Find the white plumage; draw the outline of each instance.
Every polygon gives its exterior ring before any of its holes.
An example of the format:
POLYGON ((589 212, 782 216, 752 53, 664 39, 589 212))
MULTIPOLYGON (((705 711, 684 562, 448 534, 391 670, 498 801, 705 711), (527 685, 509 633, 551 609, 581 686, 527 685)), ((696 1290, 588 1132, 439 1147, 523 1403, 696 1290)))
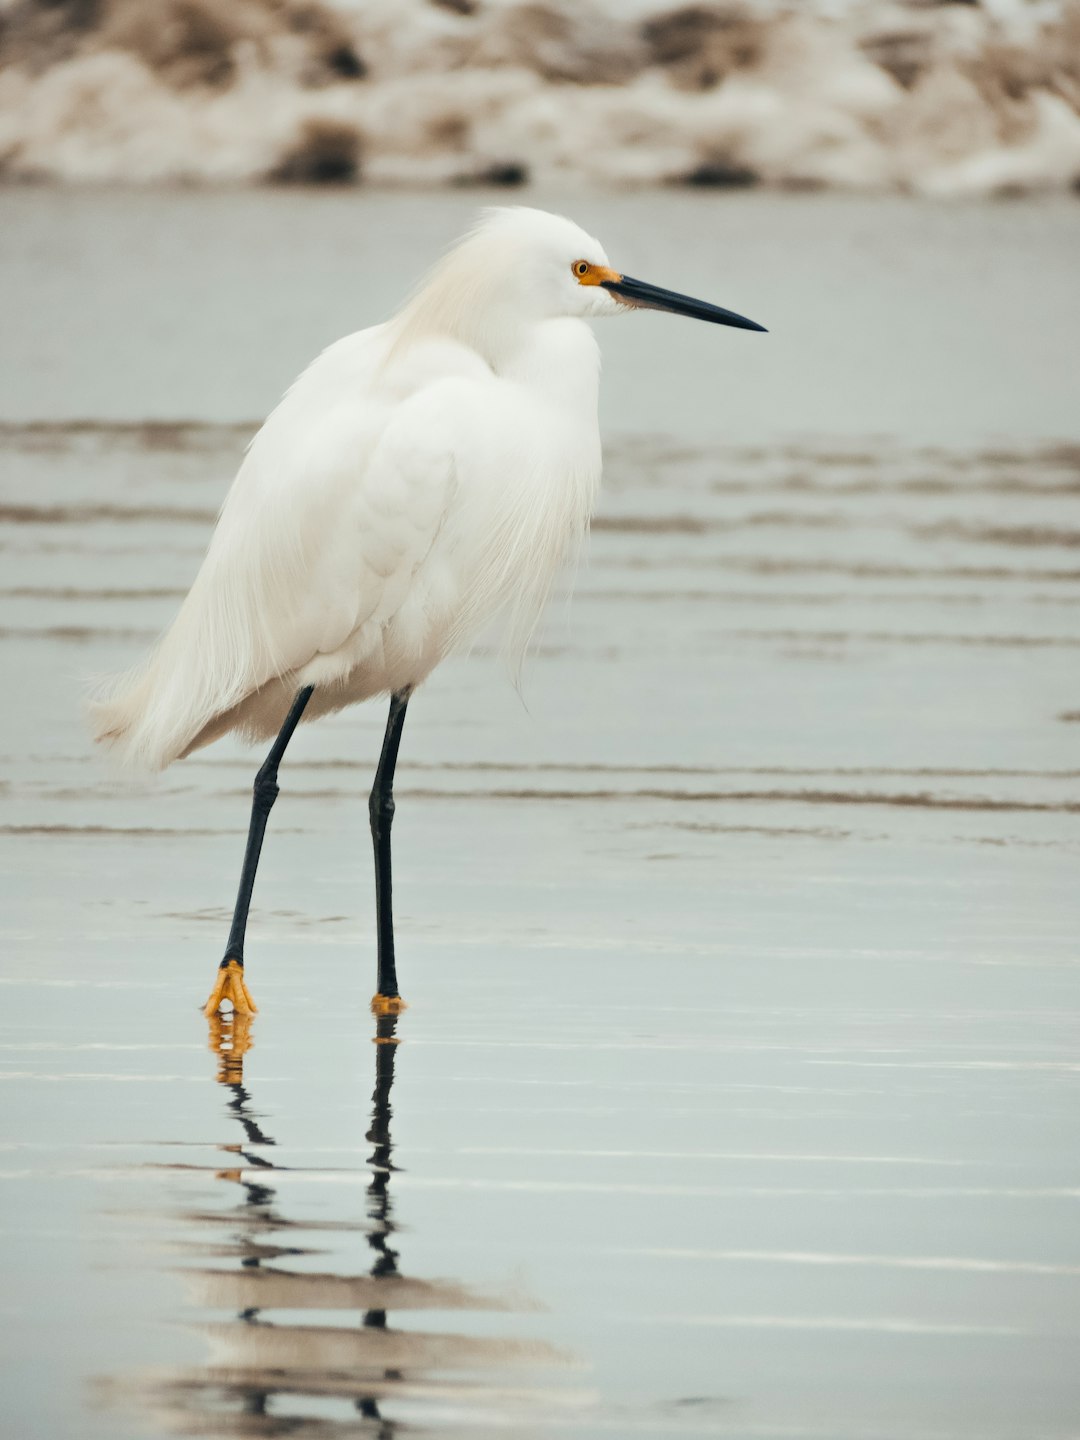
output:
POLYGON ((250 738, 275 735, 299 687, 316 686, 305 720, 380 693, 410 691, 451 650, 468 642, 496 613, 506 615, 508 643, 518 655, 525 648, 560 565, 571 557, 585 534, 597 494, 602 462, 597 424, 598 348, 585 318, 627 308, 599 283, 580 284, 571 267, 579 259, 611 275, 599 242, 563 218, 524 208, 489 211, 392 321, 346 337, 327 349, 298 379, 252 441, 221 512, 207 555, 175 621, 143 665, 91 708, 94 732, 133 767, 159 769, 235 728, 250 738))
POLYGON ((610 268, 598 242, 566 219, 525 208, 493 211, 440 264, 396 318, 333 344, 296 382, 253 440, 223 508, 206 557, 174 623, 142 666, 91 709, 95 733, 130 766, 157 769, 234 729, 252 738, 277 736, 255 778, 247 844, 229 940, 205 1012, 212 1016, 226 1002, 245 1015, 255 1008, 243 972, 247 920, 267 821, 278 794, 278 767, 298 722, 381 693, 392 697, 369 807, 375 860, 378 963, 374 1010, 385 1018, 400 1012, 391 902, 392 784, 409 696, 441 659, 501 613, 511 653, 523 654, 559 567, 581 544, 595 501, 602 467, 597 416, 599 354, 586 319, 632 307, 658 308, 752 331, 763 328, 729 311, 630 278, 610 268))

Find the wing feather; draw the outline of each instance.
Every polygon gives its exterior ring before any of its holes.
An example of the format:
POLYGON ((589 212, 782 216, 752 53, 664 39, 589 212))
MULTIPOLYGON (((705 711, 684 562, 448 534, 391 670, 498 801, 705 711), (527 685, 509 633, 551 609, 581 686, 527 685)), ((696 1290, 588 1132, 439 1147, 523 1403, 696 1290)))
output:
POLYGON ((375 330, 339 341, 303 374, 255 437, 224 504, 204 562, 174 622, 143 665, 121 683, 115 696, 92 705, 94 732, 133 766, 160 770, 207 734, 229 727, 215 723, 276 678, 291 679, 323 657, 333 657, 362 629, 377 633, 404 603, 413 577, 443 523, 453 483, 453 446, 431 433, 411 433, 408 397, 381 395, 374 379, 381 354, 375 330))

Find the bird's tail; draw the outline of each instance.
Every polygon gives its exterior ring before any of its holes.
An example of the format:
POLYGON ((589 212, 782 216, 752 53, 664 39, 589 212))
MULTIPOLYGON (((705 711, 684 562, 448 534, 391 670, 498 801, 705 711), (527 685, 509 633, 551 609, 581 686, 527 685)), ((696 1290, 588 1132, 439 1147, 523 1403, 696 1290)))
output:
POLYGON ((150 655, 136 669, 103 684, 100 692, 89 701, 86 708, 92 739, 104 746, 123 769, 135 772, 161 771, 182 754, 202 727, 193 715, 168 716, 169 692, 176 688, 168 680, 167 636, 150 655))
POLYGON ((161 758, 155 763, 144 757, 141 762, 135 760, 132 743, 138 727, 138 718, 145 706, 145 696, 150 687, 149 661, 127 676, 99 683, 98 692, 86 702, 85 711, 91 736, 95 743, 104 745, 120 762, 135 770, 161 770, 168 761, 161 758))
POLYGON ((171 627, 137 668, 103 685, 87 706, 92 737, 109 749, 122 768, 134 771, 158 771, 240 723, 236 708, 275 672, 272 660, 252 636, 257 627, 250 603, 215 586, 205 564, 171 627))

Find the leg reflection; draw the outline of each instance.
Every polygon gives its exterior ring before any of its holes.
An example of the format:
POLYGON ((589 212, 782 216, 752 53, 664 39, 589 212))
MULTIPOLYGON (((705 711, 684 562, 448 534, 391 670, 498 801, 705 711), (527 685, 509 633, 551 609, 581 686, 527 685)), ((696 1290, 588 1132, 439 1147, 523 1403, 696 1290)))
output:
MULTIPOLYGON (((243 1127, 248 1147, 273 1146, 276 1142, 263 1131, 251 1109, 251 1097, 243 1082, 243 1058, 251 1047, 250 1017, 240 1010, 227 1014, 216 1013, 210 1016, 210 1046, 218 1055, 217 1081, 231 1092, 226 1106, 243 1127)), ((246 1176, 244 1169, 238 1167, 230 1171, 219 1172, 219 1178, 237 1181, 245 1192, 244 1206, 258 1213, 262 1221, 273 1222, 271 1207, 275 1194, 274 1188, 246 1176)), ((242 1414, 253 1417, 267 1416, 271 1389, 251 1388, 241 1396, 242 1414)), ((273 1161, 240 1145, 224 1147, 254 1169, 274 1170, 273 1161)), ((258 1324, 259 1306, 246 1306, 238 1311, 237 1319, 248 1324, 258 1324)), ((244 1270, 260 1270, 264 1258, 260 1253, 246 1254, 239 1261, 244 1270)))
MULTIPOLYGON (((210 1046, 218 1056, 217 1080, 231 1093, 226 1108, 244 1129, 244 1142, 219 1147, 238 1158, 239 1164, 217 1172, 219 1179, 239 1185, 245 1193, 240 1219, 248 1221, 256 1233, 290 1225, 274 1208, 278 1190, 269 1181, 278 1167, 261 1150, 277 1143, 259 1124, 244 1077, 244 1058, 252 1046, 250 1017, 236 1013, 210 1016, 210 1046)), ((373 1148, 366 1161, 372 1175, 366 1190, 366 1242, 374 1254, 365 1288, 374 1297, 399 1280, 398 1252, 390 1242, 395 1230, 390 1180, 396 1168, 392 1161, 391 1100, 398 1043, 398 1015, 382 1015, 375 1020, 375 1078, 370 1125, 365 1138, 373 1148)), ((300 1372, 276 1374, 277 1383, 248 1383, 239 1387, 243 1417, 268 1417, 275 1395, 304 1393, 348 1395, 362 1418, 377 1422, 378 1440, 392 1440, 398 1426, 380 1413, 379 1402, 404 1377, 400 1369, 387 1365, 372 1373, 373 1384, 363 1384, 364 1366, 356 1366, 351 1387, 347 1376, 300 1372)), ((252 1280, 268 1281, 277 1295, 290 1280, 307 1287, 304 1295, 297 1286, 291 1303, 300 1307, 319 1303, 319 1287, 325 1288, 339 1277, 299 1274, 263 1264, 303 1250, 259 1244, 254 1233, 243 1237, 251 1252, 239 1261, 252 1280)), ((369 1304, 359 1315, 362 1329, 387 1331, 387 1307, 369 1304)), ((238 1308, 237 1319, 262 1329, 285 1330, 271 1321, 260 1321, 262 1306, 251 1304, 238 1308)), ((337 1303, 333 1295, 323 1296, 327 1307, 337 1303)), ((306 1425, 302 1419, 295 1430, 302 1435, 306 1425)), ((297 1336, 297 1346, 308 1336, 297 1336)))
MULTIPOLYGON (((372 1122, 365 1139, 375 1147, 366 1161, 373 1175, 367 1190, 367 1217, 371 1225, 367 1242, 375 1254, 370 1273, 375 1280, 398 1275, 398 1251, 391 1247, 390 1239, 395 1229, 389 1181, 395 1169, 392 1159, 393 1145, 391 1135, 392 1108, 390 1099, 395 1071, 398 1016, 387 1015, 377 1018, 374 1041, 376 1048, 376 1080, 372 1098, 372 1122)), ((383 1419, 374 1395, 357 1398, 356 1407, 364 1417, 381 1421, 380 1436, 393 1436, 393 1425, 383 1419)), ((362 1323, 368 1329, 387 1329, 387 1311, 381 1308, 369 1308, 364 1313, 362 1323)), ((389 1383, 401 1379, 400 1372, 388 1368, 382 1378, 389 1383)))
MULTIPOLYGON (((396 1030, 398 1016, 386 1016, 377 1020, 376 1045, 376 1082, 373 1094, 372 1124, 365 1137, 374 1147, 367 1161, 373 1176, 367 1190, 367 1216, 371 1224, 367 1242, 376 1254, 370 1272, 376 1278, 397 1275, 398 1253, 390 1244, 390 1238, 394 1232, 393 1205, 390 1190, 390 1178, 395 1169, 392 1160, 393 1147, 390 1128, 392 1113, 390 1098, 394 1077, 397 1043, 396 1030)), ((368 1310, 363 1323, 370 1327, 386 1326, 385 1310, 368 1310)))
POLYGON ((374 1083, 365 1149, 357 1157, 354 1129, 343 1149, 319 1137, 344 1113, 355 1126, 355 1113, 327 1081, 327 1113, 298 1110, 295 1087, 275 1091, 284 1103, 269 1133, 244 1067, 253 1040, 247 1016, 211 1016, 211 1041, 233 1141, 218 1145, 214 1165, 179 1161, 173 1144, 161 1168, 192 1197, 184 1207, 170 1212, 172 1248, 188 1258, 177 1270, 189 1292, 189 1319, 213 1350, 205 1363, 110 1381, 114 1394, 139 1405, 153 1432, 264 1440, 285 1435, 313 1440, 359 1435, 394 1440, 404 1423, 383 1413, 398 1403, 432 1407, 442 1426, 448 1413, 460 1418, 460 1433, 474 1433, 476 1417, 517 1407, 526 1430, 539 1405, 549 1403, 549 1389, 522 1389, 523 1372, 565 1364, 564 1353, 536 1337, 470 1333, 465 1325, 436 1323, 445 1312, 517 1311, 521 1297, 484 1294, 458 1282, 403 1274, 399 1250, 401 1226, 395 1210, 392 1094, 398 1060, 397 1015, 378 1016, 374 1038, 374 1083), (289 1150, 284 1127, 290 1125, 297 1149, 289 1150), (391 1323, 393 1312, 405 1312, 409 1323, 391 1323))

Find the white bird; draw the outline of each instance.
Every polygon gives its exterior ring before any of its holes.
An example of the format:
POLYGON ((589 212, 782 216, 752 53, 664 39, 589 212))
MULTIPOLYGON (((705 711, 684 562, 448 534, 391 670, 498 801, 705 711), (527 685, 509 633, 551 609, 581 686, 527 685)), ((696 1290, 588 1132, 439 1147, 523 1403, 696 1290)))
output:
POLYGON ((522 655, 557 574, 585 536, 598 494, 602 460, 597 416, 599 351, 587 320, 645 307, 750 330, 764 328, 727 310, 640 282, 611 268, 601 244, 567 219, 531 208, 487 211, 391 320, 335 342, 303 373, 255 435, 228 495, 200 570, 173 623, 143 664, 90 707, 94 733, 132 767, 159 770, 234 729, 251 739, 277 736, 256 778, 248 842, 231 932, 206 1014, 228 999, 241 1015, 255 1009, 244 980, 244 938, 255 873, 283 753, 298 723, 378 695, 390 695, 389 719, 369 805, 375 855, 378 957, 377 1014, 402 1009, 394 956, 390 855, 393 777, 408 698, 438 663, 497 615, 505 617, 510 649, 522 655))

